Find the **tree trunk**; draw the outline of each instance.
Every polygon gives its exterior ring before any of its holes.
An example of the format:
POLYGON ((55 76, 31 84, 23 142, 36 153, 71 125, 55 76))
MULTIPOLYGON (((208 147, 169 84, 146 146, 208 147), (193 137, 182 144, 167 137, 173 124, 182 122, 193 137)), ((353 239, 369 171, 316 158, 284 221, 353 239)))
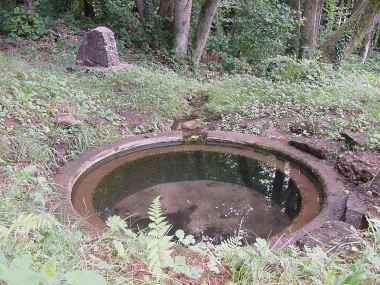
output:
POLYGON ((300 0, 288 0, 287 2, 292 11, 299 12, 301 9, 301 5, 299 4, 301 4, 300 0))
POLYGON ((174 15, 174 0, 161 0, 160 3, 159 12, 160 16, 166 18, 170 20, 172 20, 174 15))
POLYGON ((187 53, 189 35, 191 16, 192 4, 192 0, 175 0, 175 36, 176 38, 175 43, 175 47, 176 55, 177 59, 182 59, 186 57, 187 53))
POLYGON ((379 24, 380 20, 380 14, 378 14, 374 19, 372 24, 369 29, 366 33, 365 38, 364 36, 363 47, 361 51, 362 63, 363 64, 365 64, 367 60, 369 52, 372 46, 373 35, 375 30, 375 27, 379 24))
POLYGON ((380 46, 380 40, 379 42, 380 36, 380 26, 375 29, 373 44, 373 48, 379 48, 380 46))
POLYGON ((364 64, 366 63, 368 56, 372 43, 372 32, 366 35, 364 41, 364 45, 361 52, 361 56, 362 60, 361 63, 364 64))
POLYGON ((305 19, 304 24, 301 30, 302 37, 301 40, 301 57, 310 58, 314 55, 317 47, 317 43, 319 34, 321 17, 322 16, 323 0, 305 0, 304 9, 304 17, 305 19))
POLYGON ((196 40, 195 47, 195 51, 193 59, 193 62, 195 66, 199 65, 202 56, 206 45, 207 41, 211 28, 213 20, 217 10, 217 5, 218 0, 207 0, 202 7, 199 17, 198 27, 196 40))
MULTIPOLYGON (((295 35, 288 43, 289 49, 288 47, 287 53, 298 55, 300 50, 300 38, 301 30, 300 26, 297 25, 293 32, 295 35)), ((287 2, 288 4, 291 9, 293 18, 297 20, 298 22, 301 18, 301 0, 288 0, 287 2)))
POLYGON ((135 0, 135 4, 141 21, 142 20, 144 19, 144 0, 135 0))
POLYGON ((353 0, 352 11, 354 12, 359 8, 363 1, 361 0, 355 0, 354 2, 353 0))
POLYGON ((363 0, 360 5, 346 23, 341 26, 338 30, 329 34, 323 43, 322 42, 321 49, 322 59, 326 62, 335 63, 333 64, 339 65, 350 56, 354 48, 359 46, 362 43, 366 33, 373 23, 374 19, 380 10, 380 0, 363 0))

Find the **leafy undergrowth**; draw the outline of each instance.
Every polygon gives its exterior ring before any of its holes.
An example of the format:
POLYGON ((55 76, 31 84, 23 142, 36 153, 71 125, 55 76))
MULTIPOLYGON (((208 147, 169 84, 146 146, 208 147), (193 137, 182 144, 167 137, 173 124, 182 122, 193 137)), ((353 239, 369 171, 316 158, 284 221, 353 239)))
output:
MULTIPOLYGON (((339 71, 334 71, 330 66, 317 63, 313 61, 298 62, 288 58, 278 58, 269 61, 262 69, 262 77, 255 77, 229 76, 222 80, 211 83, 209 89, 210 100, 209 105, 210 111, 222 114, 226 119, 226 128, 234 129, 234 122, 240 117, 248 117, 253 120, 266 119, 285 132, 289 132, 292 126, 296 126, 298 134, 306 136, 317 136, 337 138, 344 129, 364 133, 367 139, 367 147, 376 149, 380 147, 380 71, 370 67, 353 63, 349 64, 339 71)), ((374 66, 379 66, 379 62, 373 62, 374 66)))
MULTIPOLYGON (((132 232, 123 220, 115 216, 108 221, 110 230, 103 235, 95 237, 84 234, 79 229, 80 222, 72 217, 66 217, 52 201, 59 201, 59 197, 49 179, 59 165, 91 148, 132 134, 170 130, 173 115, 187 107, 185 97, 201 91, 209 95, 208 112, 220 114, 225 118, 232 114, 254 118, 265 118, 281 128, 281 122, 286 121, 287 126, 300 122, 311 122, 311 127, 304 130, 303 135, 336 136, 343 128, 364 132, 368 137, 367 147, 378 148, 380 143, 380 103, 379 98, 380 82, 378 70, 370 64, 363 69, 353 61, 337 74, 328 67, 311 62, 300 63, 287 59, 275 59, 263 67, 257 78, 239 75, 227 76, 223 80, 201 81, 183 76, 156 66, 135 67, 130 70, 106 74, 73 69, 59 61, 59 50, 54 63, 38 66, 32 60, 33 55, 43 55, 39 50, 29 53, 23 51, 21 58, 0 53, 1 78, 0 83, 0 279, 11 285, 40 284, 170 284, 301 284, 374 284, 380 279, 380 222, 372 219, 367 233, 357 233, 361 241, 361 250, 345 256, 318 248, 302 251, 294 247, 273 250, 264 240, 258 240, 256 244, 242 248, 238 237, 228 240, 218 247, 193 242, 192 237, 178 231, 174 238, 167 235, 168 224, 161 212, 158 200, 154 201, 150 213, 152 224, 148 229, 137 234, 132 232), (69 115, 76 120, 64 123, 56 119, 62 115, 69 115)), ((235 123, 233 118, 223 128, 232 130, 235 123)))
POLYGON ((0 156, 3 160, 17 162, 24 161, 47 164, 47 170, 57 165, 57 153, 60 147, 64 149, 66 158, 71 158, 93 146, 113 141, 123 136, 135 133, 169 130, 172 116, 182 108, 183 97, 199 86, 197 82, 178 77, 175 73, 135 67, 129 71, 110 74, 95 73, 89 74, 80 71, 69 73, 62 70, 55 70, 39 68, 32 68, 25 63, 0 54, 0 63, 2 70, 0 81, 0 133, 2 140, 0 151, 0 156), (72 123, 56 123, 56 117, 61 115, 69 115, 76 120, 72 123), (128 124, 131 116, 141 121, 134 124, 128 124))
POLYGON ((117 216, 110 217, 107 222, 109 230, 96 238, 84 235, 80 231, 77 223, 63 223, 58 212, 54 216, 46 201, 49 195, 54 195, 43 177, 36 175, 32 168, 23 168, 15 171, 7 167, 8 173, 0 202, 2 217, 0 231, 0 279, 12 285, 66 284, 70 285, 89 284, 101 285, 106 284, 321 284, 376 284, 380 277, 379 271, 380 261, 380 220, 369 220, 369 227, 366 233, 356 233, 357 243, 348 246, 352 249, 343 253, 317 248, 301 250, 291 246, 280 249, 274 249, 264 240, 258 239, 254 245, 242 247, 240 236, 233 237, 216 246, 204 243, 196 243, 193 237, 180 230, 173 236, 167 235, 170 227, 162 211, 158 196, 152 203, 148 215, 151 222, 148 228, 137 233, 132 232, 124 220, 117 216), (36 195, 43 187, 46 192, 42 195, 36 195), (33 211, 29 210, 35 206, 39 206, 33 211), (8 193, 5 189, 13 191, 8 193))

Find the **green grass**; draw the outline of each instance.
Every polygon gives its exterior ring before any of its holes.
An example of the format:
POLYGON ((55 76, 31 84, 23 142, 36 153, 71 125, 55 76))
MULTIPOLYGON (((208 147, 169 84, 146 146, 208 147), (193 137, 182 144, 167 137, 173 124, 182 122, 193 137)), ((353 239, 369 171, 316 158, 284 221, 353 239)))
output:
MULTIPOLYGON (((8 285, 25 285, 25 281, 13 283, 16 277, 34 276, 28 284, 74 284, 71 279, 80 280, 86 284, 104 284, 94 272, 104 276, 112 284, 151 284, 164 283, 167 275, 158 280, 137 280, 125 270, 137 257, 144 261, 149 233, 143 233, 136 238, 122 223, 117 226, 122 229, 117 235, 108 233, 95 239, 80 232, 77 219, 65 217, 51 206, 61 198, 49 182, 51 175, 62 162, 57 145, 66 148, 65 159, 72 159, 90 148, 107 143, 132 134, 134 130, 122 114, 125 110, 146 115, 145 129, 158 132, 168 130, 175 114, 187 107, 184 98, 201 90, 209 95, 209 112, 240 115, 231 119, 244 117, 259 118, 264 117, 278 125, 283 121, 294 122, 307 121, 312 123, 317 135, 335 137, 342 130, 347 128, 364 132, 370 139, 367 147, 378 148, 380 144, 380 81, 377 58, 365 66, 358 65, 356 59, 336 73, 327 67, 308 62, 294 63, 289 72, 287 63, 276 70, 257 77, 238 75, 207 81, 203 81, 169 71, 159 66, 139 66, 126 71, 104 74, 99 72, 67 71, 74 47, 70 47, 63 58, 60 50, 48 63, 37 65, 43 54, 37 48, 29 54, 22 52, 10 55, 0 54, 0 174, 0 199, 0 279, 11 280, 8 285), (72 126, 59 126, 53 122, 58 113, 69 113, 81 120, 83 124, 72 126), (92 124, 87 121, 101 118, 105 124, 92 124), (47 283, 48 276, 56 277, 57 283, 47 283)), ((209 271, 217 271, 219 266, 228 266, 234 284, 375 284, 379 279, 380 225, 378 220, 373 220, 367 233, 359 233, 362 249, 358 254, 343 256, 331 252, 327 253, 319 248, 304 251, 291 247, 274 251, 264 240, 244 249, 231 242, 222 248, 205 248, 201 245, 189 246, 195 251, 209 252, 209 271)), ((181 270, 190 269, 178 263, 175 268, 181 270)))
POLYGON ((2 159, 14 161, 23 160, 49 163, 54 155, 52 148, 58 141, 67 143, 71 156, 80 153, 93 146, 113 141, 123 136, 131 133, 134 129, 122 128, 123 123, 129 123, 120 115, 124 112, 131 111, 146 114, 147 128, 156 131, 167 130, 170 126, 170 120, 182 107, 182 102, 185 95, 190 94, 200 86, 198 82, 179 77, 175 73, 139 67, 128 71, 108 74, 96 73, 89 74, 79 71, 68 73, 61 69, 40 68, 32 67, 23 61, 0 54, 0 64, 2 68, 2 76, 0 80, 0 134, 8 144, 3 145, 0 151, 2 159), (53 122, 56 115, 62 113, 70 113, 83 121, 83 125, 68 127, 57 126, 53 122), (85 120, 100 119, 106 121, 105 125, 93 124, 86 124, 85 120), (15 128, 4 127, 9 118, 17 124, 15 128))
MULTIPOLYGON (((379 74, 363 69, 357 64, 352 64, 341 71, 335 72, 324 66, 318 66, 311 70, 309 62, 300 63, 291 63, 282 67, 274 78, 272 74, 260 78, 254 77, 230 76, 224 79, 210 83, 208 90, 210 97, 209 109, 214 112, 237 112, 252 118, 259 118, 266 117, 276 125, 285 119, 291 124, 303 121, 310 121, 314 126, 314 135, 337 137, 343 129, 351 129, 355 131, 363 132, 370 138, 380 135, 380 112, 380 78, 379 74), (291 64, 296 64, 303 69, 302 76, 292 74, 291 64), (314 76, 320 72, 323 76, 314 76), (286 72, 290 69, 290 75, 286 72)), ((379 142, 370 146, 376 148, 380 146, 379 142)))

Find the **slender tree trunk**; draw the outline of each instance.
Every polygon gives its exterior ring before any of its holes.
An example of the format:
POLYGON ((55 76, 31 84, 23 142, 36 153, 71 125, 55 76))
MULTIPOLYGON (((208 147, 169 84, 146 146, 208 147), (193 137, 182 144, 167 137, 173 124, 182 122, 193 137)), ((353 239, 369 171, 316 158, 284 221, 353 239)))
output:
POLYGON ((380 10, 380 0, 363 0, 359 6, 345 24, 344 24, 336 31, 330 34, 321 45, 322 60, 339 65, 350 56, 354 48, 359 46, 362 43, 366 33, 373 23, 374 19, 380 10))
POLYGON ((195 66, 199 65, 202 56, 206 45, 207 41, 211 28, 213 20, 217 10, 217 5, 218 0, 207 0, 204 4, 201 9, 201 14, 200 12, 199 18, 197 34, 195 46, 195 51, 193 59, 193 62, 195 66))
POLYGON ((176 36, 175 44, 176 56, 178 59, 182 59, 186 57, 187 53, 190 26, 191 16, 192 4, 192 0, 175 0, 175 38, 176 36))
POLYGON ((354 12, 359 8, 363 1, 361 0, 355 0, 354 2, 353 0, 352 11, 354 12))
POLYGON ((135 0, 135 4, 141 21, 142 20, 144 19, 144 0, 135 0))
POLYGON ((374 19, 372 24, 369 29, 366 33, 365 38, 364 36, 363 47, 361 51, 362 63, 363 64, 365 64, 367 60, 369 52, 370 52, 372 46, 373 36, 375 29, 375 27, 379 24, 380 20, 380 14, 378 14, 374 19))
POLYGON ((164 17, 168 19, 172 20, 174 15, 174 0, 160 0, 160 4, 159 11, 160 16, 164 17))
POLYGON ((373 44, 373 48, 377 48, 380 47, 379 43, 380 35, 380 26, 378 26, 375 30, 373 44))
POLYGON ((301 9, 301 4, 300 0, 288 0, 287 2, 290 8, 294 11, 299 12, 301 9))
POLYGON ((305 19, 304 24, 301 30, 302 37, 301 42, 302 46, 301 47, 301 56, 307 58, 311 58, 315 53, 317 47, 317 43, 319 34, 321 17, 322 13, 323 4, 323 0, 305 0, 304 9, 304 17, 305 19))
POLYGON ((364 44, 363 48, 361 52, 362 64, 365 64, 367 60, 369 52, 371 48, 372 42, 372 32, 366 35, 364 40, 364 44))

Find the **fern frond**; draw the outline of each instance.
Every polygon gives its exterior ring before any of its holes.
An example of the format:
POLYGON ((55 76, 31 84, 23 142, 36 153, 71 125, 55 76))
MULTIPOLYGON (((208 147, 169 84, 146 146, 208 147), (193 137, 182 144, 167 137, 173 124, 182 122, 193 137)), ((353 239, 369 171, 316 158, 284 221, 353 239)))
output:
POLYGON ((153 200, 153 201, 148 211, 148 216, 150 220, 147 245, 148 252, 147 259, 149 268, 156 276, 162 274, 162 268, 166 267, 170 258, 171 250, 174 244, 171 240, 172 240, 172 236, 168 235, 171 225, 167 222, 166 218, 163 213, 160 202, 160 195, 153 200))
POLYGON ((148 235, 160 238, 166 235, 169 231, 171 227, 171 226, 167 221, 161 208, 160 199, 160 195, 153 200, 153 201, 148 211, 148 217, 150 221, 150 222, 149 226, 150 230, 148 235))
POLYGON ((106 225, 110 228, 111 232, 123 232, 127 230, 127 225, 126 221, 121 218, 120 216, 114 216, 116 215, 107 218, 106 225))
POLYGON ((230 250, 234 250, 240 247, 241 247, 242 243, 242 241, 241 243, 242 237, 240 236, 232 236, 234 237, 229 237, 229 238, 221 242, 221 244, 216 247, 216 251, 221 252, 229 251, 230 250))
POLYGON ((50 215, 44 214, 21 214, 11 225, 8 230, 8 234, 15 233, 27 234, 31 232, 38 232, 44 230, 51 230, 59 224, 54 217, 50 215))

